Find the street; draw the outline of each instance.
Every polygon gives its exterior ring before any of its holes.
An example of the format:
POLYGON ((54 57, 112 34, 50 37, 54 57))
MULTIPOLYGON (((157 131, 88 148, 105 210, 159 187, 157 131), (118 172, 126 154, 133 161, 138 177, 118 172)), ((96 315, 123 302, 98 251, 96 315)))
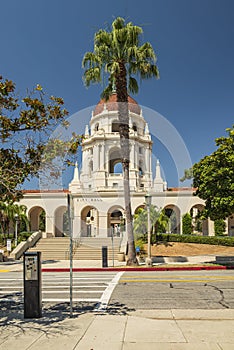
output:
MULTIPOLYGON (((107 305, 111 294, 122 273, 108 272, 86 272, 80 273, 73 273, 73 304, 82 303, 86 308, 91 309, 96 308, 97 310, 105 308, 107 305)), ((49 273, 42 273, 42 302, 54 304, 69 303, 70 299, 70 280, 69 273, 65 272, 49 273)), ((23 277, 22 272, 0 272, 0 305, 14 302, 19 304, 23 303, 23 277)))
POLYGON ((110 306, 119 303, 130 309, 208 309, 234 309, 234 275, 232 270, 218 270, 216 271, 175 271, 161 272, 157 271, 151 272, 128 272, 124 273, 113 293, 110 302, 110 306))
MULTIPOLYGON (((159 271, 147 272, 109 272, 103 271, 97 272, 77 272, 73 273, 73 303, 78 306, 90 309, 100 310, 105 309, 109 303, 108 307, 117 311, 118 308, 126 310, 153 309, 234 309, 234 275, 232 270, 219 270, 215 271, 173 271, 163 272, 159 271)), ((42 275, 42 300, 44 304, 69 304, 70 281, 68 272, 44 272, 42 275)), ((23 278, 21 272, 0 272, 0 304, 11 302, 22 304, 23 300, 23 278)))

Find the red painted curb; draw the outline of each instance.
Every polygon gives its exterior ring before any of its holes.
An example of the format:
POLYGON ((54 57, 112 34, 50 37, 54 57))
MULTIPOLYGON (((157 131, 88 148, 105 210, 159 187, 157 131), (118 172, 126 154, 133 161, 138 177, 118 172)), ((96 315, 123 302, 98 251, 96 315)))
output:
MULTIPOLYGON (((176 271, 188 271, 209 270, 221 270, 234 269, 234 266, 206 266, 194 267, 190 267, 186 266, 188 267, 151 267, 153 268, 147 267, 126 267, 120 268, 116 267, 116 268, 112 267, 108 268, 73 268, 73 272, 118 272, 125 271, 123 272, 129 271, 127 272, 139 271, 137 272, 144 271, 176 271)), ((71 268, 42 268, 42 272, 69 272, 71 268)))

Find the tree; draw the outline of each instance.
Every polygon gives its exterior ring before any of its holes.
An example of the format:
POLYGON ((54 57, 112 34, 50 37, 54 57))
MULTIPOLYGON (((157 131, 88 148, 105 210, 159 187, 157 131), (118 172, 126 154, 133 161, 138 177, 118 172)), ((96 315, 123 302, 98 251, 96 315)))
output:
POLYGON ((182 233, 186 235, 191 234, 192 234, 192 218, 190 214, 188 213, 187 213, 183 215, 182 220, 182 233))
MULTIPOLYGON (((156 206, 152 205, 150 207, 150 213, 151 229, 152 233, 161 233, 166 231, 168 224, 169 219, 166 215, 164 210, 159 210, 156 206)), ((139 208, 137 212, 134 216, 134 233, 140 236, 141 236, 147 233, 147 208, 139 208)))
POLYGON ((222 236, 225 232, 226 228, 226 224, 224 220, 222 219, 216 219, 214 222, 214 227, 215 235, 220 235, 222 236))
POLYGON ((94 51, 85 53, 82 65, 85 69, 84 80, 87 87, 92 83, 101 83, 103 76, 108 76, 108 83, 101 95, 107 100, 113 92, 113 86, 115 87, 117 96, 119 125, 120 140, 123 174, 126 221, 126 228, 128 239, 128 259, 127 264, 132 265, 137 264, 132 223, 132 218, 131 203, 129 181, 129 123, 128 100, 128 92, 133 93, 138 93, 138 85, 137 81, 133 76, 139 75, 140 79, 145 79, 159 76, 158 70, 156 64, 156 56, 150 43, 147 42, 140 46, 140 36, 143 32, 142 28, 134 25, 130 22, 126 24, 123 18, 118 17, 113 21, 111 30, 99 30, 94 37, 94 51))
POLYGON ((48 137, 57 125, 69 126, 65 118, 68 114, 67 110, 63 107, 64 103, 62 98, 51 96, 47 96, 39 84, 34 89, 21 99, 15 94, 15 84, 11 81, 0 77, 0 137, 2 144, 0 151, 0 195, 3 202, 9 202, 17 200, 23 195, 20 190, 20 185, 31 176, 37 176, 43 164, 44 168, 51 166, 52 160, 56 157, 64 157, 67 152, 75 153, 79 143, 79 138, 74 133, 69 141, 64 141, 53 138, 48 141, 48 137))
POLYGON ((16 203, 8 203, 0 202, 0 210, 1 230, 2 234, 4 234, 4 242, 6 237, 6 232, 8 236, 9 239, 10 230, 15 227, 16 219, 16 214, 20 223, 24 223, 24 224, 28 229, 29 223, 29 221, 26 214, 27 209, 25 205, 20 205, 16 203))
POLYGON ((234 166, 233 168, 234 160, 234 124, 232 127, 227 129, 228 137, 221 137, 216 139, 217 150, 210 155, 206 156, 193 166, 187 174, 188 176, 182 179, 193 177, 193 185, 196 189, 195 195, 196 195, 205 200, 205 209, 203 213, 204 217, 209 217, 213 220, 220 219, 224 219, 234 212, 234 166))

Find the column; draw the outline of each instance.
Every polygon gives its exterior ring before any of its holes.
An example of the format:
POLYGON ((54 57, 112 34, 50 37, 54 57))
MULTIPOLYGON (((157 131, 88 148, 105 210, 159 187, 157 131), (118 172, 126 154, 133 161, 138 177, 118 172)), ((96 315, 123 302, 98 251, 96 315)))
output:
POLYGON ((208 236, 215 236, 214 227, 214 221, 212 221, 209 217, 208 220, 208 236))

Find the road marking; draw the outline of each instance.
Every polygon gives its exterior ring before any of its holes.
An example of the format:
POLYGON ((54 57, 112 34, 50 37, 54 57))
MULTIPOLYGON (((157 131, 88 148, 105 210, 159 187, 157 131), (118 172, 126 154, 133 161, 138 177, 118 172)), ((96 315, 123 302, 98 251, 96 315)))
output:
MULTIPOLYGON (((211 280, 203 278, 205 279, 196 280, 194 279, 182 279, 184 280, 178 279, 121 279, 120 283, 166 283, 170 282, 185 283, 201 283, 208 282, 211 280)), ((228 279, 227 279, 218 278, 213 281, 228 281, 228 279)), ((234 279, 229 279, 232 280, 234 279)))
MULTIPOLYGON (((73 302, 93 302, 95 303, 99 302, 100 299, 98 298, 89 298, 91 299, 85 298, 73 298, 73 302)), ((70 302, 70 298, 63 298, 61 299, 57 298, 59 299, 53 298, 43 298, 42 301, 45 302, 70 302)))
POLYGON ((108 286, 102 295, 101 300, 100 298, 99 302, 95 308, 94 311, 102 311, 106 310, 108 304, 111 296, 113 292, 114 288, 115 288, 124 272, 118 272, 109 284, 108 286))
POLYGON ((0 273, 5 273, 11 271, 9 270, 2 270, 4 269, 0 270, 0 273))

